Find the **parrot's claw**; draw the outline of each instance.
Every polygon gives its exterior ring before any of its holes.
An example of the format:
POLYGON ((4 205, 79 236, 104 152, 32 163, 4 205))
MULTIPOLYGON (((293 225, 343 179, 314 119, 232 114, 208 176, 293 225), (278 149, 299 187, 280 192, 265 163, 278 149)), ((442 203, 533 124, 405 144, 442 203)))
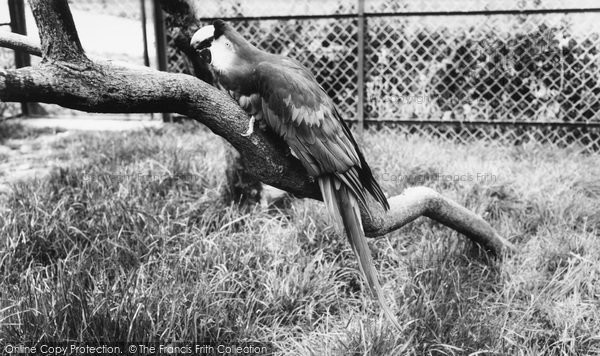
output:
POLYGON ((248 129, 244 134, 243 132, 242 136, 246 137, 250 136, 253 132, 254 131, 255 117, 253 116, 252 115, 249 122, 249 126, 248 129))

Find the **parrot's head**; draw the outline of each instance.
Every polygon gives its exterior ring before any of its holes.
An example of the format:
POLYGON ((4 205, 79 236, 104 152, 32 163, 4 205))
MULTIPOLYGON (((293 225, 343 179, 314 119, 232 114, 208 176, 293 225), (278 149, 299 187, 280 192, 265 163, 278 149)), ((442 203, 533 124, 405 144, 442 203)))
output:
POLYGON ((191 46, 199 52, 200 56, 217 70, 225 73, 230 71, 235 68, 239 67, 252 58, 252 53, 257 49, 247 41, 229 24, 221 20, 215 20, 212 25, 206 26, 196 31, 191 40, 191 46))

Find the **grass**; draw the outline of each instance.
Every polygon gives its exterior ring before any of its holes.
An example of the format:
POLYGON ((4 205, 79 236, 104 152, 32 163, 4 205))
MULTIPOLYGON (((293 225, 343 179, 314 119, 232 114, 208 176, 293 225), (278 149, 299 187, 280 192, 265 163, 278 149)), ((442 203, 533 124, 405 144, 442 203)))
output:
POLYGON ((28 139, 32 139, 40 136, 46 134, 53 134, 57 132, 57 129, 47 128, 38 128, 30 127, 26 126, 19 122, 4 121, 0 120, 0 144, 5 144, 9 139, 18 140, 28 139))
POLYGON ((96 341, 100 340, 237 343, 252 341, 286 355, 589 355, 600 354, 600 246, 597 241, 600 229, 600 157, 533 146, 500 147, 482 144, 460 145, 397 135, 394 131, 367 132, 363 140, 366 154, 386 192, 398 195, 407 185, 427 184, 485 217, 501 233, 519 246, 519 252, 498 261, 486 257, 462 236, 425 218, 417 221, 370 244, 389 300, 404 331, 399 334, 384 318, 361 279, 354 258, 344 237, 334 234, 320 202, 296 199, 287 210, 231 205, 221 199, 225 148, 222 140, 202 128, 187 125, 130 133, 76 134, 54 144, 55 155, 64 163, 46 179, 17 184, 6 199, 8 209, 0 214, 0 342, 15 343, 38 341, 96 341), (460 176, 448 179, 434 174, 460 176))

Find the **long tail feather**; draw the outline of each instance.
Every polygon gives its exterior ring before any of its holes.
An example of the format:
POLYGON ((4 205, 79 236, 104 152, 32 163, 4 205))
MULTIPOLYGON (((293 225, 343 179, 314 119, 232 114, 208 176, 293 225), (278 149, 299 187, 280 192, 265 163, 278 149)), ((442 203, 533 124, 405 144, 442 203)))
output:
POLYGON ((385 301, 381 287, 378 280, 378 276, 372 260, 371 253, 364 234, 360 213, 360 209, 358 201, 354 195, 339 179, 334 176, 324 176, 319 178, 319 183, 325 203, 336 224, 336 228, 340 231, 343 224, 350 244, 359 262, 360 269, 367 282, 372 293, 377 300, 386 316, 394 325, 398 330, 402 330, 385 301))

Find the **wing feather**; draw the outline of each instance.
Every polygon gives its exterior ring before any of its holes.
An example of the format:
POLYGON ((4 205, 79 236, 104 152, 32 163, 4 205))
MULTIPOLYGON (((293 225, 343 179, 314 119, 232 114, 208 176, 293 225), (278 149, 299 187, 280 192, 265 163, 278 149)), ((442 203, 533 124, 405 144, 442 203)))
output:
POLYGON ((284 138, 295 154, 314 177, 326 174, 335 174, 358 197, 361 204, 367 207, 365 190, 370 192, 385 208, 390 209, 387 200, 372 174, 350 131, 335 108, 334 104, 310 72, 293 60, 279 56, 277 64, 266 61, 257 65, 260 92, 263 116, 269 127, 284 138))

